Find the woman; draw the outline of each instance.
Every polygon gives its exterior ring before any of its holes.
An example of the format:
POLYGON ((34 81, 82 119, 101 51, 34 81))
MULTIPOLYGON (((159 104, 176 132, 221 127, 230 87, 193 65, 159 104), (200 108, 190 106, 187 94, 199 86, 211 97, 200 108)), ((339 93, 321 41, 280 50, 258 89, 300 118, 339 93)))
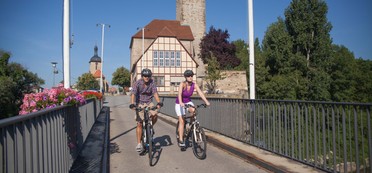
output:
MULTIPOLYGON (((190 97, 193 95, 194 90, 196 90, 199 95, 205 103, 205 104, 209 106, 210 104, 197 84, 193 82, 193 76, 194 74, 192 70, 186 70, 184 73, 185 81, 180 84, 178 91, 178 96, 176 99, 175 110, 179 120, 179 125, 178 130, 179 134, 179 140, 180 138, 179 145, 182 148, 186 147, 185 146, 185 142, 183 141, 184 127, 185 120, 184 120, 183 116, 185 116, 186 112, 185 104, 194 105, 192 102, 190 97)), ((192 115, 194 113, 195 109, 190 107, 188 110, 192 115)))

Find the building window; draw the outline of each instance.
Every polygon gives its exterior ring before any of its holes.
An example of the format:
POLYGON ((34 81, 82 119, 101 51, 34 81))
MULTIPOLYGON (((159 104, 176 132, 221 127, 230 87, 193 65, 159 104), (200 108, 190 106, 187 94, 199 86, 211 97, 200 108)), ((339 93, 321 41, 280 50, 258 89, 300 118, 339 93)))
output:
POLYGON ((169 54, 170 52, 169 51, 165 51, 165 66, 168 67, 169 65, 169 54))
POLYGON ((170 66, 175 66, 175 54, 174 56, 175 52, 173 51, 169 52, 171 53, 170 62, 170 66))
POLYGON ((176 87, 180 85, 180 82, 171 82, 171 86, 172 85, 176 87))
POLYGON ((181 66, 181 58, 180 51, 177 51, 176 54, 176 66, 179 67, 181 66))
POLYGON ((158 66, 158 51, 154 51, 153 54, 153 64, 154 66, 158 66))
POLYGON ((164 56, 163 58, 164 51, 159 51, 159 66, 164 66, 164 56))
POLYGON ((163 87, 165 86, 165 83, 164 76, 153 76, 153 79, 157 87, 160 87, 158 86, 163 87))

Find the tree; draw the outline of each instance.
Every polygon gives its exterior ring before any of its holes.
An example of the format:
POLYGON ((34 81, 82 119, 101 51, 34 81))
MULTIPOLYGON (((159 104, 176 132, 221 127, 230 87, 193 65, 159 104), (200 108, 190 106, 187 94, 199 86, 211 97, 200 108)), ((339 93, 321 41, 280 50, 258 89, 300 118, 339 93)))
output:
POLYGON ((117 70, 112 74, 113 76, 111 84, 114 85, 119 85, 119 86, 124 88, 125 87, 129 87, 130 85, 130 74, 129 70, 122 66, 122 67, 117 68, 117 70))
POLYGON ((327 65, 329 64, 324 64, 326 59, 330 57, 331 45, 331 40, 330 33, 332 26, 330 22, 328 22, 327 17, 328 8, 326 2, 322 0, 293 0, 290 5, 285 11, 286 23, 287 29, 292 38, 294 43, 293 48, 294 53, 300 53, 306 57, 307 65, 308 67, 312 66, 327 65))
POLYGON ((232 42, 232 44, 234 44, 236 48, 236 54, 235 52, 236 57, 240 59, 241 63, 233 69, 238 70, 246 70, 246 72, 249 68, 249 63, 248 50, 248 46, 245 42, 244 40, 240 39, 237 40, 232 42))
POLYGON ((0 110, 0 118, 4 118, 16 115, 18 115, 19 107, 22 103, 23 95, 34 92, 34 89, 38 89, 40 85, 44 84, 44 80, 38 77, 37 74, 30 72, 21 65, 17 63, 8 63, 11 56, 10 53, 0 50, 0 110))
POLYGON ((220 29, 216 30, 213 26, 211 26, 209 32, 202 39, 200 44, 200 48, 201 50, 199 56, 203 61, 203 63, 208 63, 208 60, 212 58, 210 53, 211 51, 216 58, 217 58, 217 62, 219 62, 221 68, 224 69, 231 69, 239 65, 241 62, 236 56, 235 54, 236 50, 235 45, 231 43, 229 43, 228 38, 229 40, 229 35, 227 30, 223 31, 220 29))
MULTIPOLYGON (((304 75, 308 83, 306 100, 330 100, 330 95, 329 91, 330 87, 330 80, 329 71, 332 41, 331 40, 330 33, 332 26, 330 22, 328 22, 327 16, 328 8, 326 2, 322 0, 293 0, 285 11, 285 18, 286 28, 293 42, 292 53, 298 58, 306 60, 306 69, 304 75)), ((298 62, 302 62, 304 60, 298 60, 298 62)))
POLYGON ((208 92, 213 94, 216 93, 216 88, 217 86, 216 81, 220 79, 221 79, 220 70, 220 65, 217 60, 217 58, 212 54, 214 53, 210 52, 211 55, 209 56, 212 57, 208 60, 208 64, 206 67, 207 74, 206 79, 207 84, 206 85, 208 89, 208 92))
POLYGON ((257 92, 260 98, 271 99, 290 99, 292 100, 304 98, 304 90, 306 90, 306 80, 302 77, 306 70, 306 62, 301 62, 302 58, 295 55, 292 52, 293 43, 291 37, 287 32, 285 23, 283 19, 278 18, 278 21, 270 25, 267 30, 263 42, 262 49, 263 51, 261 60, 256 63, 260 72, 257 78, 257 92))
POLYGON ((331 100, 339 102, 346 102, 355 101, 352 97, 356 91, 355 86, 356 88, 356 81, 354 80, 355 76, 352 71, 356 71, 356 64, 353 53, 349 51, 346 47, 337 45, 333 45, 333 54, 331 58, 331 67, 330 65, 331 73, 331 88, 330 86, 331 100))
POLYGON ((353 72, 355 87, 355 92, 353 95, 352 99, 357 102, 371 103, 372 101, 372 77, 371 79, 372 73, 372 61, 370 60, 364 60, 360 58, 359 58, 355 60, 356 65, 353 71, 353 72))
POLYGON ((77 88, 79 90, 99 90, 100 86, 99 87, 99 83, 94 77, 91 73, 85 73, 81 75, 83 76, 78 77, 77 88))

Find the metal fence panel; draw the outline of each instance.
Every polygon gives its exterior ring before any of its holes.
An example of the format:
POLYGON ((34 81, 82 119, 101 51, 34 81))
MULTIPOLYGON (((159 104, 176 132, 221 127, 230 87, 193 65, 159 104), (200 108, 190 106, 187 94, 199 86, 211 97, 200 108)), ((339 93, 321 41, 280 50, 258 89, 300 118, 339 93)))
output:
MULTIPOLYGON (((199 118, 201 125, 207 129, 246 143, 315 167, 328 172, 368 172, 372 173, 371 166, 372 151, 371 110, 372 104, 354 103, 321 102, 309 101, 258 100, 223 98, 207 98, 212 105, 207 109, 200 109, 199 118)), ((168 96, 164 97, 164 106, 160 111, 165 114, 175 117, 174 104, 175 106, 175 97, 168 96)), ((201 98, 192 97, 194 104, 198 104, 202 103, 201 98)))
POLYGON ((82 147, 85 140, 100 111, 101 106, 101 102, 91 99, 84 105, 79 107, 73 106, 61 106, 25 115, 17 116, 0 120, 0 152, 0 172, 33 172, 37 173, 62 172, 68 172, 82 147))

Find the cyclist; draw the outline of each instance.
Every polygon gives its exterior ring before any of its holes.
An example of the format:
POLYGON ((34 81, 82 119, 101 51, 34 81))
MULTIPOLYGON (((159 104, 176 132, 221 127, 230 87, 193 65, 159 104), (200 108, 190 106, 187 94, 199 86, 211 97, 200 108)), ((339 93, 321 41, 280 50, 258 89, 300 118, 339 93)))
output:
MULTIPOLYGON (((158 109, 163 106, 163 104, 160 100, 155 82, 151 79, 152 74, 151 70, 150 70, 146 68, 142 70, 141 75, 141 79, 138 80, 133 84, 131 93, 132 93, 131 97, 131 101, 130 108, 135 110, 136 105, 139 107, 152 107, 155 105, 152 103, 154 96, 157 103, 157 107, 158 109)), ((143 150, 143 146, 141 144, 142 126, 142 124, 144 117, 144 111, 140 111, 142 112, 136 113, 135 119, 137 122, 136 132, 137 142, 136 150, 137 152, 141 152, 143 150)), ((152 116, 152 121, 153 125, 156 123, 158 110, 152 110, 148 112, 151 118, 152 116)))
MULTIPOLYGON (((183 117, 186 113, 185 103, 186 104, 194 105, 192 102, 190 97, 193 95, 194 90, 196 90, 199 95, 205 103, 205 104, 209 106, 210 104, 201 90, 197 84, 193 82, 193 78, 194 74, 192 70, 186 70, 184 73, 185 81, 180 84, 178 91, 178 96, 176 99, 175 110, 179 120, 179 125, 178 129, 179 135, 179 140, 180 138, 179 145, 182 148, 186 147, 185 146, 185 142, 181 140, 183 140, 184 129, 184 125, 185 121, 183 117)), ((195 109, 193 108, 189 108, 188 111, 192 114, 194 113, 195 109)))

